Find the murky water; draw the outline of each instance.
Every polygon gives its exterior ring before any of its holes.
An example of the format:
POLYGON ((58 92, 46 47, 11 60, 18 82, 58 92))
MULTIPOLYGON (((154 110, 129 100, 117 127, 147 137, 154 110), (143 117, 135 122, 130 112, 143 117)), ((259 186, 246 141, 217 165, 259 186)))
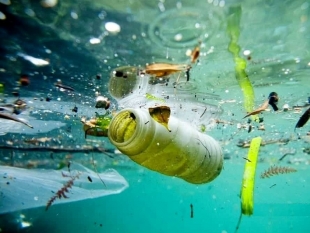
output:
POLYGON ((86 1, 12 1, 0 0, 0 85, 1 113, 18 118, 21 122, 10 120, 2 116, 0 120, 0 232, 9 232, 210 232, 214 233, 245 232, 310 232, 310 206, 308 170, 310 149, 309 122, 295 129, 300 117, 309 109, 310 85, 309 27, 310 3, 306 1, 226 1, 222 0, 174 1, 86 1), (81 120, 105 114, 114 114, 122 108, 131 107, 145 109, 158 105, 169 105, 173 116, 188 122, 193 128, 214 137, 223 149, 224 167, 219 176, 210 183, 197 185, 188 183, 176 177, 167 176, 147 169, 118 152, 107 137, 86 136, 81 120), (262 137, 255 177, 253 215, 242 215, 238 230, 236 229, 241 212, 241 190, 244 171, 251 140, 256 137, 262 137), (162 78, 150 78, 146 66, 154 63, 176 64, 182 70, 162 78), (270 105, 255 117, 242 118, 248 113, 263 105, 272 91, 278 94, 277 111, 270 105), (259 176, 274 166, 287 168, 286 172, 263 179, 259 176), (95 108, 97 95, 106 96, 111 101, 109 109, 95 108), (109 81, 113 74, 121 79, 112 87, 128 98, 114 98, 109 81), (191 50, 198 46, 200 50, 199 59, 191 64, 191 50), (3 166, 22 168, 8 173, 3 166), (131 73, 114 73, 128 66, 131 73), (68 191, 56 192, 67 184, 68 191), (20 98, 26 106, 15 103, 20 98), (112 178, 107 171, 115 172, 112 178), (74 176, 73 185, 68 183, 74 176))

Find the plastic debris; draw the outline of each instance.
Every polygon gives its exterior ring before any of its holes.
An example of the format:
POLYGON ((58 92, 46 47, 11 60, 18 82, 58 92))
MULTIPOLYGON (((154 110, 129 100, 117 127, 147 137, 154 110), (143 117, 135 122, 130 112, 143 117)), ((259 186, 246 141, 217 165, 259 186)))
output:
POLYGON ((95 107, 97 108, 101 108, 108 109, 110 106, 110 100, 107 98, 102 96, 98 96, 96 99, 96 103, 95 107))
POLYGON ((192 184, 202 184, 210 182, 220 175, 223 167, 223 153, 220 144, 213 138, 206 134, 201 133, 195 128, 188 123, 170 115, 170 108, 166 106, 158 107, 147 110, 138 108, 126 108, 117 113, 112 119, 109 127, 108 134, 111 143, 119 150, 135 162, 149 169, 160 173, 166 175, 180 178, 192 184))
MULTIPOLYGON (((6 166, 0 166, 0 214, 7 213, 32 208, 46 206, 51 197, 69 181, 68 170, 67 167, 62 170, 54 170, 36 169, 32 170, 6 166)), ((108 169, 103 172, 98 174, 79 164, 71 163, 69 172, 73 175, 79 173, 80 173, 79 178, 74 180, 74 182, 68 193, 66 193, 67 198, 56 199, 53 205, 88 199, 92 198, 96 198, 113 194, 118 194, 128 187, 128 183, 118 172, 113 169, 108 169), (89 181, 91 178, 92 182, 89 181)))
POLYGON ((248 154, 245 165, 244 173, 242 182, 241 195, 241 200, 242 214, 247 215, 252 215, 253 213, 254 199, 253 201, 254 191, 254 184, 255 178, 256 168, 258 157, 258 155, 262 139, 261 137, 256 137, 251 140, 250 148, 248 154))

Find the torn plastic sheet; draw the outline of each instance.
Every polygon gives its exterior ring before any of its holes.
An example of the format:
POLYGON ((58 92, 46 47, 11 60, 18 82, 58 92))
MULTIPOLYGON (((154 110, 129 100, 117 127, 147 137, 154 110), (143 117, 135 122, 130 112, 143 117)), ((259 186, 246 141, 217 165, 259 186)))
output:
MULTIPOLYGON (((51 131, 54 129, 62 127, 66 125, 66 122, 64 122, 64 116, 66 115, 69 117, 74 115, 77 113, 72 111, 73 106, 72 102, 68 102, 60 101, 50 102, 35 100, 32 98, 26 97, 21 99, 26 102, 27 106, 26 110, 21 113, 17 117, 25 121, 34 127, 30 128, 20 123, 5 119, 0 119, 0 135, 4 135, 8 133, 20 133, 34 135, 32 134, 43 133, 51 131), (41 115, 44 114, 44 120, 38 119, 40 115, 41 115)), ((73 105, 78 108, 79 114, 89 118, 93 116, 93 111, 91 111, 92 108, 86 104, 77 104, 73 105)), ((6 98, 7 103, 13 103, 17 98, 6 98)))
POLYGON ((45 206, 52 196, 70 180, 70 175, 73 176, 80 172, 79 178, 74 180, 73 185, 66 194, 67 198, 56 199, 52 205, 100 197, 119 193, 128 187, 128 183, 118 172, 113 169, 108 169, 101 173, 96 173, 79 164, 72 163, 70 167, 70 174, 67 169, 59 170, 54 170, 36 169, 32 170, 6 166, 0 166, 0 214, 26 209, 45 206))

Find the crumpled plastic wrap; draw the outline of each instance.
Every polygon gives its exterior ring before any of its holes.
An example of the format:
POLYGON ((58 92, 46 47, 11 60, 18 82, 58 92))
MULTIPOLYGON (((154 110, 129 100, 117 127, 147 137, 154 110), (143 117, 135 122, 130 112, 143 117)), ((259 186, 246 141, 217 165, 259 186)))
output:
POLYGON ((0 214, 12 212, 37 207, 46 206, 48 201, 70 180, 70 175, 73 176, 80 173, 79 177, 74 180, 72 187, 70 187, 66 193, 67 198, 56 199, 52 204, 52 205, 100 197, 108 195, 120 193, 128 187, 128 183, 118 172, 113 169, 108 169, 101 173, 96 173, 77 163, 72 163, 70 167, 70 173, 67 168, 60 170, 32 169, 34 170, 5 166, 0 166, 0 214))

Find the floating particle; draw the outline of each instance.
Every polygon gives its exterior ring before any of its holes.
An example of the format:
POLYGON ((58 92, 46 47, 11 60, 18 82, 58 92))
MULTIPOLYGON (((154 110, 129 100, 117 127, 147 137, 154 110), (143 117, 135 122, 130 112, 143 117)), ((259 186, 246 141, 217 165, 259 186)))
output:
POLYGON ((41 3, 41 4, 43 7, 50 8, 56 6, 58 2, 58 0, 42 0, 41 3))
POLYGON ((27 7, 24 11, 26 15, 30 16, 31 17, 35 17, 35 13, 32 9, 28 8, 27 7))
POLYGON ((285 111, 285 112, 289 110, 289 105, 288 104, 284 104, 283 107, 283 111, 285 111))
POLYGON ((30 62, 34 65, 38 66, 42 66, 49 65, 49 62, 45 60, 33 57, 22 53, 18 53, 17 55, 24 58, 24 59, 29 61, 30 62))
POLYGON ((117 77, 127 78, 128 77, 127 74, 122 71, 114 70, 116 71, 113 71, 114 76, 117 77))
POLYGON ((182 34, 177 34, 174 36, 174 40, 177 41, 181 41, 183 37, 182 34))
POLYGON ((194 205, 190 204, 190 217, 193 218, 194 217, 194 213, 193 206, 194 205))
POLYGON ((245 50, 243 53, 243 54, 246 58, 247 60, 251 60, 252 59, 251 55, 251 51, 249 50, 245 50))
POLYGON ((249 134, 252 130, 252 125, 249 125, 248 128, 248 132, 249 134))
POLYGON ((88 41, 92 44, 97 44, 101 43, 101 40, 98 38, 92 38, 88 41))
POLYGON ((4 93, 5 86, 3 85, 5 84, 0 83, 0 93, 4 93))
POLYGON ((191 58, 191 63, 195 63, 197 60, 198 62, 198 60, 200 53, 200 49, 201 41, 199 41, 199 43, 193 50, 192 52, 191 50, 191 56, 190 54, 191 58))
POLYGON ((109 32, 115 34, 119 33, 121 29, 120 25, 116 24, 118 23, 112 22, 107 22, 105 25, 105 29, 109 32))
POLYGON ((17 91, 13 91, 12 94, 13 96, 18 97, 19 97, 19 92, 17 91))
POLYGON ((5 20, 6 19, 6 15, 2 12, 0 10, 0 20, 5 20))
POLYGON ((72 113, 73 112, 77 113, 78 111, 78 107, 76 106, 72 109, 72 113))
POLYGON ((30 83, 29 77, 27 75, 23 74, 20 76, 20 80, 19 81, 21 86, 28 86, 30 83))
POLYGON ((70 91, 75 91, 72 87, 68 86, 62 84, 61 80, 58 80, 54 85, 59 88, 62 89, 70 91))
POLYGON ((70 14, 73 19, 78 19, 78 14, 76 12, 72 11, 70 14))
POLYGON ((101 108, 108 109, 110 106, 110 100, 107 98, 102 96, 98 96, 96 99, 96 103, 95 107, 97 108, 101 108))

